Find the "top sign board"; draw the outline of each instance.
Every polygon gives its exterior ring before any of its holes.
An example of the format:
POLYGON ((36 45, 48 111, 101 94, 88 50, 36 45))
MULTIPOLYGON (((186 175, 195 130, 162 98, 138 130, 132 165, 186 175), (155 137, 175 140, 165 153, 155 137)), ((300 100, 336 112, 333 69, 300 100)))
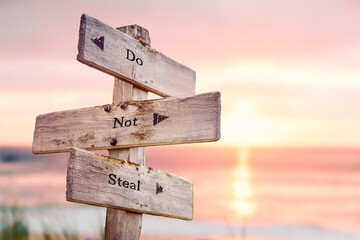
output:
POLYGON ((143 89, 157 94, 164 97, 172 96, 173 97, 188 97, 195 94, 195 83, 196 73, 191 69, 173 60, 151 48, 143 46, 139 41, 87 15, 83 14, 81 20, 78 49, 79 52, 77 58, 80 62, 109 74, 143 89))

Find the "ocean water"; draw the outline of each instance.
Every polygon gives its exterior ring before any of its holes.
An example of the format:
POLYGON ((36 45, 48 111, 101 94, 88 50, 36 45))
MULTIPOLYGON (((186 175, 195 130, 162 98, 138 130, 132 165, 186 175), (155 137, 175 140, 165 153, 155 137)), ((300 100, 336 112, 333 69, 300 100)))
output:
MULTIPOLYGON (((181 147, 161 147, 147 148, 147 166, 173 173, 194 180, 194 220, 189 222, 173 219, 144 215, 143 220, 142 239, 229 239, 306 240, 310 239, 345 240, 360 239, 360 149, 257 149, 215 148, 179 146, 181 147)), ((27 220, 33 234, 40 233, 46 228, 54 232, 66 229, 87 238, 100 239, 101 230, 104 226, 105 208, 65 202, 67 158, 69 154, 32 155, 30 149, 22 148, 0 148, 0 206, 24 207, 23 217, 27 220)))

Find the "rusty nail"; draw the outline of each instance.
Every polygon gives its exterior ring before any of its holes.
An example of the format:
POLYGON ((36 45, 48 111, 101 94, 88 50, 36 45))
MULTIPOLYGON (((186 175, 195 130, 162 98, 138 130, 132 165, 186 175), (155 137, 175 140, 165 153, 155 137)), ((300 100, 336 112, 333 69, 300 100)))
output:
POLYGON ((109 112, 111 110, 111 106, 108 104, 104 106, 104 110, 105 112, 109 112))
POLYGON ((126 107, 125 103, 122 102, 120 105, 121 110, 122 109, 125 109, 126 107))
POLYGON ((111 147, 112 146, 115 146, 117 143, 117 139, 113 138, 110 142, 111 147))

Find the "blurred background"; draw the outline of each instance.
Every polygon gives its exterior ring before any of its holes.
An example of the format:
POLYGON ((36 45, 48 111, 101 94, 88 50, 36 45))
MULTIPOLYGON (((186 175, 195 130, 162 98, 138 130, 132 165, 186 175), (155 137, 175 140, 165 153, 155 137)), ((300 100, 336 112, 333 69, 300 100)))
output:
POLYGON ((152 47, 169 57, 195 70, 197 75, 196 93, 218 91, 222 92, 222 139, 216 143, 155 147, 147 148, 147 165, 194 180, 195 184, 195 218, 192 222, 144 215, 141 239, 187 239, 310 240, 345 240, 360 239, 360 112, 358 108, 360 100, 360 2, 355 0, 228 0, 136 1, 122 0, 84 1, 0 0, 0 234, 6 240, 4 232, 17 228, 26 233, 34 240, 70 236, 80 239, 101 239, 106 209, 65 202, 67 154, 32 155, 31 148, 36 116, 43 113, 101 105, 112 102, 113 77, 79 63, 76 59, 79 27, 81 14, 85 13, 113 27, 136 24, 149 29, 152 47))

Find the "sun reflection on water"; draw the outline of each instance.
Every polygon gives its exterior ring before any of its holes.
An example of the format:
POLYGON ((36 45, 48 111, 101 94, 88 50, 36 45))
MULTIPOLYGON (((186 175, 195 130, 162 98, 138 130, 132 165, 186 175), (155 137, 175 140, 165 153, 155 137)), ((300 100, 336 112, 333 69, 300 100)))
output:
POLYGON ((249 160, 250 158, 248 149, 239 149, 238 153, 236 165, 234 171, 233 169, 234 180, 232 184, 232 188, 234 196, 230 203, 230 207, 234 210, 237 217, 244 218, 252 216, 256 210, 256 205, 253 198, 252 174, 250 165, 249 160))

